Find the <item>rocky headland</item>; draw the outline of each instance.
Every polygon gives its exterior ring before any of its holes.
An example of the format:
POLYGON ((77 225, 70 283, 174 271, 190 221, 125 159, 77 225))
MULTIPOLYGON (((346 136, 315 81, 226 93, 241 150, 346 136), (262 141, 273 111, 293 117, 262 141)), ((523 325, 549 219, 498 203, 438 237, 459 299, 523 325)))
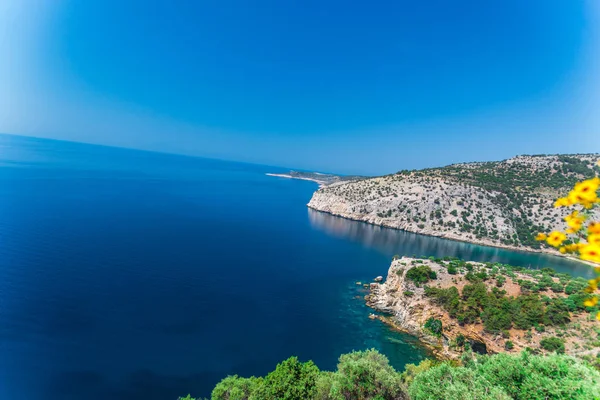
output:
MULTIPOLYGON (((553 208, 555 198, 565 195, 576 182, 594 176, 598 169, 595 163, 600 159, 600 154, 569 155, 520 156, 498 162, 452 164, 446 167, 407 171, 379 177, 352 180, 322 187, 314 193, 308 205, 312 209, 363 222, 428 235, 485 245, 520 250, 546 252, 559 255, 555 249, 535 241, 535 234, 564 228, 562 219, 570 210, 553 208)), ((600 211, 596 210, 594 217, 600 219, 600 211)))
POLYGON ((487 353, 516 352, 527 349, 537 352, 548 352, 551 344, 563 348, 558 350, 582 358, 595 357, 593 350, 600 344, 598 327, 592 312, 584 306, 586 281, 581 278, 573 278, 565 274, 557 274, 549 269, 529 270, 500 264, 467 262, 456 260, 402 258, 393 260, 384 283, 370 283, 370 293, 365 297, 368 305, 383 314, 373 314, 371 318, 376 318, 398 330, 414 335, 440 359, 459 359, 467 342, 474 350, 487 353))

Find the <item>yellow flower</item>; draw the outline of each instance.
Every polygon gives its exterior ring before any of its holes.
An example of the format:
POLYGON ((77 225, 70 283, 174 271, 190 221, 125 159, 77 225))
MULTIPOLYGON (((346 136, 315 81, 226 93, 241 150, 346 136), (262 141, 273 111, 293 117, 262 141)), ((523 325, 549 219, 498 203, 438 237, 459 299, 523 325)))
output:
POLYGON ((564 218, 565 221, 569 222, 569 221, 581 218, 580 216, 579 218, 579 211, 575 210, 570 214, 565 217, 564 218))
POLYGON ((570 244, 565 246, 564 247, 566 252, 572 252, 576 251, 577 247, 576 245, 570 244))
POLYGON ((591 179, 590 179, 577 183, 574 187, 574 191, 580 193, 585 196, 589 196, 596 195, 596 191, 597 191, 600 185, 600 179, 596 177, 591 179))
POLYGON ((567 253, 572 253, 578 250, 579 246, 578 244, 569 244, 559 248, 559 251, 564 254, 567 253))
POLYGON ((593 245, 600 246, 600 234, 592 234, 588 236, 587 240, 590 245, 593 245))
POLYGON ((559 198, 555 201, 554 206, 556 208, 560 207, 569 206, 573 204, 568 197, 561 197, 563 198, 559 198))
POLYGON ((568 201, 572 204, 581 204, 588 209, 592 207, 594 203, 598 201, 597 195, 595 192, 589 193, 591 192, 583 192, 574 190, 568 193, 568 201))
POLYGON ((581 204, 587 208, 591 208, 593 204, 599 202, 598 196, 596 192, 600 186, 600 178, 596 177, 591 179, 590 179, 577 183, 567 197, 569 202, 572 204, 581 204))
POLYGON ((583 260, 591 261, 596 262, 600 262, 600 246, 592 244, 586 244, 588 245, 584 245, 579 249, 580 257, 583 260))
POLYGON ((596 297, 591 297, 583 302, 583 305, 587 307, 591 307, 595 306, 598 302, 598 298, 596 297))
POLYGON ((593 222, 590 222, 587 228, 588 233, 591 234, 600 234, 600 222, 596 221, 591 221, 593 222))
POLYGON ((578 231, 582 228, 583 222, 585 221, 585 217, 579 216, 579 212, 578 211, 574 211, 569 215, 564 218, 564 219, 567 223, 567 225, 572 229, 568 230, 568 233, 574 233, 578 231))
POLYGON ((566 235, 563 233, 558 231, 554 231, 547 237, 546 241, 550 246, 556 247, 560 246, 566 239, 566 235))
POLYGON ((542 241, 546 240, 547 236, 545 233, 538 233, 535 239, 537 241, 542 241))

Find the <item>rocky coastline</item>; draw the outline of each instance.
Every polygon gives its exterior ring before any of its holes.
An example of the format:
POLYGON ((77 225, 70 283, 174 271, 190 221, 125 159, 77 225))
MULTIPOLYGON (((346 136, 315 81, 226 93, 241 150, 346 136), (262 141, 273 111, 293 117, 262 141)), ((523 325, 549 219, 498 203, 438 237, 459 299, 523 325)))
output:
MULTIPOLYGON (((543 352, 540 347, 540 343, 543 339, 558 335, 565 338, 565 347, 568 354, 583 358, 591 354, 590 345, 584 337, 594 333, 595 323, 586 313, 572 314, 569 324, 563 327, 546 326, 544 331, 526 331, 512 328, 503 334, 489 333, 481 322, 462 325, 440 306, 426 296, 424 285, 418 285, 406 278, 407 271, 416 266, 426 265, 435 273, 436 277, 427 285, 438 288, 456 287, 460 292, 468 282, 465 278, 465 270, 450 274, 444 263, 426 259, 418 259, 403 257, 392 262, 385 280, 380 283, 374 282, 369 285, 369 294, 365 296, 366 304, 377 312, 370 316, 397 330, 414 336, 440 360, 457 360, 464 350, 456 345, 458 336, 462 336, 475 349, 482 353, 519 352, 524 349, 528 348, 543 352), (440 320, 443 328, 441 335, 433 335, 424 325, 430 319, 440 320), (506 342, 510 342, 510 350, 506 342)), ((511 273, 512 277, 508 277, 502 285, 498 285, 492 280, 485 282, 489 289, 493 287, 506 291, 507 295, 515 297, 523 294, 517 281, 524 280, 530 281, 535 280, 529 274, 511 273)), ((555 293, 550 290, 539 292, 540 296, 565 297, 565 293, 555 293)), ((489 264, 477 263, 469 263, 477 271, 489 270, 489 264)))
MULTIPOLYGON (((314 192, 307 206, 311 209, 344 218, 384 227, 430 236, 511 250, 542 253, 572 258, 543 243, 536 242, 534 238, 537 233, 565 229, 563 218, 571 212, 569 208, 553 208, 554 199, 568 192, 573 182, 584 179, 586 175, 570 172, 573 164, 588 174, 594 174, 595 162, 600 155, 572 155, 568 156, 521 156, 499 162, 457 164, 445 167, 413 171, 404 171, 389 175, 345 182, 332 186, 327 185, 314 192)), ((600 210, 594 210, 589 218, 600 219, 600 210)))

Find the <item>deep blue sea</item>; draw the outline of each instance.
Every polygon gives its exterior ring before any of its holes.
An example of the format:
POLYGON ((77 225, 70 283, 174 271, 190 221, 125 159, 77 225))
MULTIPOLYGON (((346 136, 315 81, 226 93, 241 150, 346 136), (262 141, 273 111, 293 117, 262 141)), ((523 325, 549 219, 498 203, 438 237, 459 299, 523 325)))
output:
POLYGON ((583 265, 543 255, 506 251, 380 228, 308 210, 305 206, 317 184, 265 176, 265 172, 285 172, 278 168, 46 140, 0 135, 0 399, 97 400, 174 400, 180 395, 208 396, 215 383, 228 374, 261 375, 273 369, 278 362, 292 355, 314 360, 322 369, 334 369, 340 353, 374 347, 385 353, 399 370, 408 362, 417 362, 426 355, 410 337, 389 330, 379 322, 370 320, 357 281, 367 282, 378 275, 385 275, 393 255, 456 256, 472 260, 498 261, 537 268, 547 266, 587 277, 589 269, 583 265))

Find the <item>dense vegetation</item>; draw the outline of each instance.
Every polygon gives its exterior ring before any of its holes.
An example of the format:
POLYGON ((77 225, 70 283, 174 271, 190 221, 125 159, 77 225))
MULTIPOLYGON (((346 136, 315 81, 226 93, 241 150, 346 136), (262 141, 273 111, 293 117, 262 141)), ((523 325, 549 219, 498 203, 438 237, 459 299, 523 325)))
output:
POLYGON ((594 399, 600 397, 600 374, 596 371, 570 357, 562 355, 536 356, 524 352, 519 355, 500 354, 491 356, 483 356, 476 359, 464 359, 463 366, 456 367, 446 362, 417 374, 408 389, 411 400, 449 399, 476 400, 507 400, 511 399, 524 400, 577 399, 594 399))
MULTIPOLYGON (((568 356, 555 354, 547 356, 539 356, 524 352, 519 355, 502 354, 489 356, 475 356, 468 350, 464 353, 460 363, 438 362, 426 360, 417 365, 407 365, 405 372, 400 373, 390 366, 386 357, 373 350, 342 355, 339 360, 338 369, 334 372, 321 371, 311 361, 303 363, 293 357, 279 364, 276 369, 265 377, 242 378, 237 376, 227 377, 217 384, 211 395, 212 400, 376 400, 418 400, 441 399, 484 400, 547 400, 560 399, 583 400, 598 398, 600 394, 600 374, 585 363, 568 356)), ((189 396, 181 399, 194 400, 189 396)))
POLYGON ((470 283, 464 286, 461 293, 455 286, 444 289, 431 286, 425 286, 425 295, 445 310, 462 325, 482 322, 489 333, 504 333, 511 328, 526 330, 543 326, 562 326, 570 322, 570 313, 586 311, 593 313, 598 307, 586 307, 584 303, 587 297, 585 290, 587 283, 584 278, 574 278, 567 274, 559 274, 549 268, 533 270, 496 263, 484 263, 482 268, 461 260, 449 258, 441 259, 432 258, 433 261, 447 268, 448 273, 453 274, 461 273, 470 283), (520 287, 522 294, 515 297, 506 295, 506 291, 500 289, 508 278, 513 279, 520 287), (529 279, 517 279, 516 272, 529 279), (542 294, 551 291, 553 297, 542 294), (490 290, 490 283, 495 283, 490 290), (558 296, 559 292, 566 294, 558 296))

